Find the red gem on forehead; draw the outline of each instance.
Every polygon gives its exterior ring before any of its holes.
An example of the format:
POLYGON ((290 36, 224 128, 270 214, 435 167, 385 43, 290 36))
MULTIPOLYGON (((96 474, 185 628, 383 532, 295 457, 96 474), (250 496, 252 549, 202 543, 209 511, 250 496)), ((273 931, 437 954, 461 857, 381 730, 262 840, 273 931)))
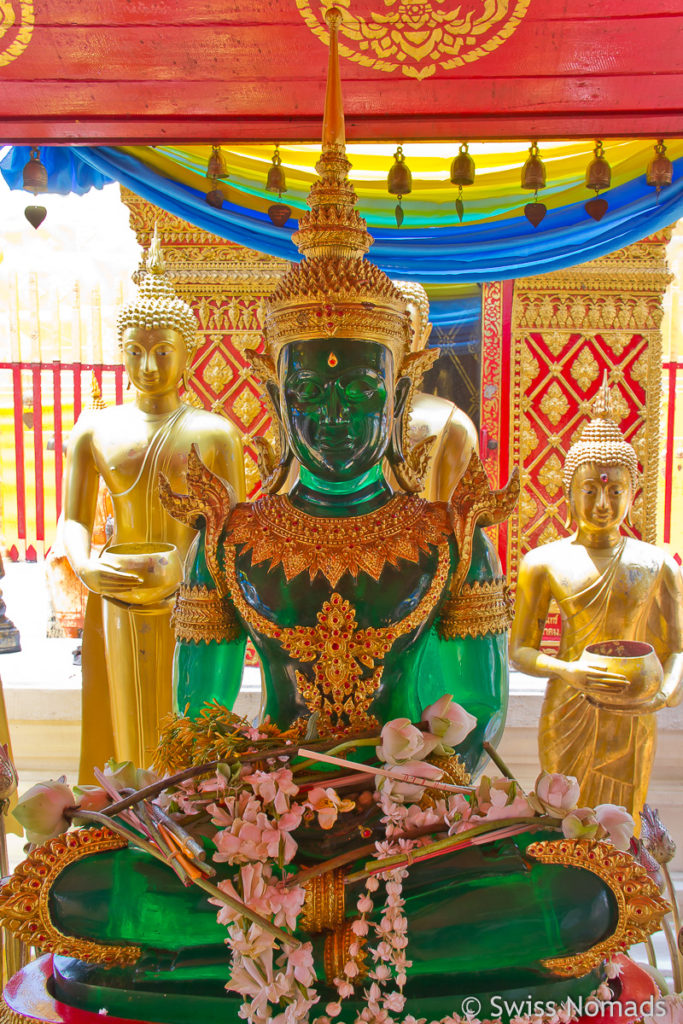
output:
POLYGON ((600 474, 600 480, 603 484, 608 482, 608 474, 604 472, 600 474))

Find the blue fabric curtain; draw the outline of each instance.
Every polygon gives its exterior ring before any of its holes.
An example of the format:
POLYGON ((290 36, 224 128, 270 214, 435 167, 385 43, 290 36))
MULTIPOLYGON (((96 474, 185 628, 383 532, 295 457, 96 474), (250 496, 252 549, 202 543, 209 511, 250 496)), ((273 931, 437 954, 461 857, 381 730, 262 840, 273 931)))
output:
MULTIPOLYGON (((588 217, 581 202, 549 211, 540 227, 535 228, 522 216, 487 224, 483 223, 431 230, 372 229, 376 241, 371 251, 371 260, 391 276, 439 284, 503 280, 560 269, 590 260, 637 241, 683 217, 683 159, 674 162, 674 182, 658 195, 645 185, 644 176, 606 192, 610 209, 599 223, 588 217)), ((291 240, 292 228, 276 228, 265 215, 227 203, 219 211, 206 205, 204 194, 157 174, 135 158, 112 147, 41 147, 41 157, 50 173, 50 191, 80 193, 116 180, 147 200, 205 230, 239 244, 292 261, 301 258, 291 240)), ((11 188, 21 188, 21 170, 30 153, 26 147, 14 147, 0 165, 0 171, 11 188)), ((439 302, 442 323, 449 322, 446 304, 439 302)), ((459 299, 453 305, 460 309, 459 299)))

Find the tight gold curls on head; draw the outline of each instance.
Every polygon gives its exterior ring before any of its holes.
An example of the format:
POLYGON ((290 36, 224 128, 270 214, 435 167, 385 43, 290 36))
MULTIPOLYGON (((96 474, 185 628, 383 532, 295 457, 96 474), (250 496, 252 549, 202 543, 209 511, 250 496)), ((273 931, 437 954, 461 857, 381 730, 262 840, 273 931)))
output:
POLYGON ((590 463, 608 466, 623 466, 629 471, 633 495, 638 487, 638 462, 634 448, 624 438, 619 428, 612 419, 610 404, 609 386, 605 375, 602 386, 596 398, 593 408, 593 418, 585 427, 578 442, 571 446, 567 454, 564 467, 564 486, 568 494, 573 477, 579 466, 590 463))
POLYGON ((121 344, 127 328, 138 327, 148 330, 159 328, 175 329, 182 334, 190 357, 197 346, 197 322, 191 307, 176 295, 167 273, 162 254, 156 226, 147 254, 134 278, 138 284, 138 291, 135 299, 120 310, 117 319, 118 339, 121 344))
POLYGON ((286 344, 326 337, 347 338, 378 342, 393 351, 395 371, 399 369, 409 348, 410 324, 405 302, 400 292, 387 276, 365 257, 373 241, 356 208, 357 196, 347 177, 351 166, 346 157, 344 119, 337 47, 337 33, 341 12, 333 7, 326 13, 330 32, 330 53, 321 156, 316 166, 319 177, 313 185, 307 200, 310 210, 301 216, 298 229, 292 237, 305 258, 287 273, 266 304, 265 332, 268 349, 276 365, 281 350, 286 344))

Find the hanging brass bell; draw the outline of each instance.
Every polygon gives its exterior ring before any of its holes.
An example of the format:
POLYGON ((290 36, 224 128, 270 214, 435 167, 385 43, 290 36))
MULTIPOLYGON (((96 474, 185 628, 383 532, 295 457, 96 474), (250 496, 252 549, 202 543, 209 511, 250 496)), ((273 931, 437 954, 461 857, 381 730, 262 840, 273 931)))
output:
POLYGON ((529 156, 522 169, 521 186, 523 189, 536 191, 545 187, 546 181, 546 173, 545 166, 538 155, 539 151, 537 143, 534 141, 529 149, 529 156))
POLYGON ((207 204, 217 209, 221 209, 226 199, 226 195, 221 189, 217 187, 215 180, 212 183, 214 187, 207 192, 206 199, 207 204))
POLYGON ((412 190, 412 175, 406 163, 403 153, 402 146, 399 145, 394 155, 394 163, 390 169, 387 181, 387 187, 388 191, 391 195, 404 196, 409 194, 412 190))
POLYGON ((33 147, 30 154, 30 158, 23 168, 23 189, 36 195, 39 193, 47 191, 48 177, 47 171, 40 159, 40 151, 38 147, 33 147))
POLYGON ((604 154, 603 146, 601 141, 597 141, 594 151, 594 158, 589 164, 586 170, 585 183, 586 188, 598 192, 609 188, 611 183, 611 168, 604 154))
POLYGON ((475 175, 475 166, 474 161, 468 150, 468 143, 463 143, 460 147, 459 154, 452 160, 450 171, 450 182, 461 187, 474 184, 475 175))
POLYGON ((214 145, 208 161, 206 177, 209 179, 223 179, 229 177, 226 160, 220 146, 214 145))
POLYGON ((657 188, 658 194, 661 188, 671 184, 673 177, 673 166, 672 162, 666 155, 666 146, 661 138, 655 146, 655 156, 650 162, 647 169, 646 178, 647 185, 657 188))
POLYGON ((266 191, 275 192, 281 195, 287 191, 285 173, 282 165, 278 147, 276 146, 272 159, 272 164, 268 172, 266 186, 266 191))

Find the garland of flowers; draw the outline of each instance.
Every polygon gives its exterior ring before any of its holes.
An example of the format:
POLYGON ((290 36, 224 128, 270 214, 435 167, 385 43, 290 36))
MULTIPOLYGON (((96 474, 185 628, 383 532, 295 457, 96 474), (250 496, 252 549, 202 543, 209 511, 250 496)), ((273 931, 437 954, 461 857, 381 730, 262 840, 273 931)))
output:
MULTIPOLYGON (((539 828, 554 828, 571 838, 608 838, 621 850, 627 849, 634 821, 624 809, 605 804, 593 809, 578 808, 579 788, 575 779, 542 772, 532 793, 524 793, 515 779, 483 777, 477 787, 444 783, 438 760, 452 756, 476 721, 447 694, 424 712, 419 727, 404 718, 386 723, 379 737, 352 737, 336 746, 313 742, 307 751, 269 726, 256 728, 212 704, 201 719, 211 729, 210 742, 186 717, 176 719, 162 744, 160 761, 177 763, 183 743, 191 745, 192 756, 220 753, 223 762, 200 763, 164 780, 129 765, 111 765, 97 776, 101 786, 81 788, 79 806, 63 781, 33 787, 15 810, 34 841, 60 833, 72 820, 105 823, 173 868, 182 880, 200 885, 218 908, 217 919, 226 929, 233 964, 227 988, 243 997, 240 1015, 252 1024, 293 1024, 310 1019, 311 1010, 319 1001, 312 943, 299 939, 297 926, 306 896, 305 879, 336 867, 340 857, 301 872, 295 863, 302 827, 315 821, 324 832, 334 828, 339 816, 353 812, 374 815, 373 841, 345 853, 340 859, 357 867, 347 880, 364 880, 347 961, 333 983, 337 999, 328 1002, 314 1024, 330 1024, 357 990, 364 954, 371 963, 356 1024, 414 1024, 415 1018, 403 1015, 406 1002, 404 991, 411 965, 403 886, 413 862, 539 828), (213 861, 234 868, 232 877, 213 883, 215 873, 195 835, 206 821, 215 829, 213 861), (348 747, 372 747, 373 765, 347 761, 338 756, 348 747), (333 775, 322 780, 311 761, 333 765, 333 775)), ((553 1016, 533 1016, 533 1024, 562 1024, 570 1019, 560 1007, 553 1016)), ((609 989, 601 985, 594 998, 611 998, 609 989)), ((445 1017, 439 1024, 462 1024, 456 1015, 445 1017)), ((518 1018, 511 1024, 532 1024, 532 1018, 518 1018)))

